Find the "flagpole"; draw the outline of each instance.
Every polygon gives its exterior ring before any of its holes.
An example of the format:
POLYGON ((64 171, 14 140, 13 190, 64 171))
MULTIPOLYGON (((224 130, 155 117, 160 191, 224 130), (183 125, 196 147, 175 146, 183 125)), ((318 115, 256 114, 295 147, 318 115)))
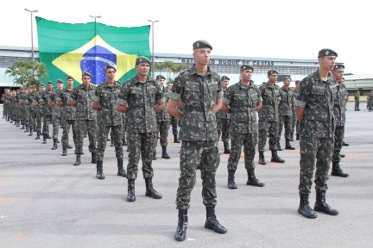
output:
POLYGON ((30 10, 26 8, 23 9, 31 14, 31 41, 32 57, 33 62, 34 60, 34 51, 33 36, 33 13, 37 13, 39 11, 37 10, 30 10))
POLYGON ((99 18, 101 18, 101 16, 97 16, 89 15, 89 17, 94 18, 95 26, 95 37, 97 34, 97 23, 96 19, 99 18))
POLYGON ((155 22, 159 22, 159 20, 147 20, 152 23, 152 77, 154 80, 154 74, 155 66, 154 62, 155 64, 154 59, 154 24, 155 22))

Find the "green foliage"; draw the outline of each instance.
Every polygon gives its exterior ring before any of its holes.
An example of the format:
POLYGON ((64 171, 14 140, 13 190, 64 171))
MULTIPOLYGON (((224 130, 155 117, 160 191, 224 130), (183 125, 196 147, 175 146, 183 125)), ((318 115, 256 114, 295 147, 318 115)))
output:
POLYGON ((48 75, 46 66, 42 63, 36 62, 38 61, 34 61, 16 60, 11 66, 6 69, 5 74, 9 76, 14 78, 14 84, 17 85, 24 87, 29 87, 33 85, 37 86, 38 89, 39 87, 43 77, 47 77, 48 75))

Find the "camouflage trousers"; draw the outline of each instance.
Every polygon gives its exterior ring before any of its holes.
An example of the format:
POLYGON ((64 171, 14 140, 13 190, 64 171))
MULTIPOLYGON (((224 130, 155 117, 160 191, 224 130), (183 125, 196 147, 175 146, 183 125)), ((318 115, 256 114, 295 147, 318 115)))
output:
POLYGON ((28 124, 29 122, 29 128, 33 129, 34 130, 35 130, 36 124, 36 115, 35 111, 30 109, 29 114, 29 119, 28 124))
POLYGON ((76 133, 75 120, 67 120, 63 119, 61 124, 62 128, 62 136, 61 141, 62 145, 68 145, 69 143, 69 139, 70 127, 72 130, 74 146, 76 142, 76 133))
POLYGON ((96 155, 97 161, 103 161, 106 147, 107 139, 110 129, 111 131, 111 136, 114 141, 115 150, 116 158, 119 159, 123 160, 123 130, 122 125, 112 126, 106 126, 101 124, 98 129, 97 138, 98 143, 97 146, 97 151, 96 155))
POLYGON ((196 182, 196 170, 200 168, 203 189, 202 190, 203 204, 207 207, 214 207, 217 203, 217 199, 215 175, 220 162, 220 158, 216 141, 182 141, 180 153, 180 170, 179 185, 177 190, 176 205, 177 209, 187 209, 190 207, 191 193, 196 182))
POLYGON ((160 140, 160 144, 162 147, 166 147, 168 144, 168 134, 170 125, 170 121, 163 121, 161 122, 157 122, 157 127, 158 131, 156 134, 156 138, 154 143, 154 149, 157 145, 158 138, 160 140))
POLYGON ((61 118, 57 116, 52 116, 53 132, 53 134, 52 138, 54 139, 58 139, 59 130, 61 123, 61 118))
POLYGON ((178 135, 178 127, 177 129, 178 125, 178 121, 175 117, 171 116, 171 120, 170 123, 171 121, 172 131, 173 135, 176 136, 178 135))
POLYGON ((246 170, 251 169, 255 169, 255 165, 254 161, 255 155, 255 150, 257 143, 257 133, 249 133, 245 134, 233 134, 231 138, 231 152, 228 161, 228 167, 227 165, 228 170, 232 170, 236 171, 237 170, 237 166, 240 159, 242 146, 244 147, 244 152, 245 166, 246 170))
POLYGON ((154 173, 152 166, 153 156, 153 151, 154 145, 156 138, 156 132, 146 133, 138 133, 128 132, 128 148, 129 154, 128 154, 127 177, 129 179, 136 179, 138 172, 138 165, 140 158, 140 154, 142 161, 142 170, 144 179, 153 177, 154 173))
POLYGON ((283 128, 283 126, 285 130, 284 135, 285 139, 290 139, 290 136, 292 124, 292 118, 291 116, 283 115, 279 115, 278 132, 278 141, 282 140, 281 139, 281 136, 283 128))
POLYGON ((278 122, 274 121, 268 121, 260 119, 259 120, 258 125, 259 131, 258 150, 259 151, 264 151, 267 140, 267 136, 269 140, 269 150, 275 150, 276 142, 277 142, 278 128, 278 122))
POLYGON ((300 193, 304 194, 308 194, 311 192, 312 180, 316 164, 315 181, 315 185, 316 189, 323 190, 327 190, 327 184, 328 176, 333 149, 333 138, 318 138, 300 137, 300 180, 299 189, 300 193))
POLYGON ((292 138, 294 134, 298 134, 298 131, 295 131, 299 129, 297 128, 296 130, 297 122, 297 121, 295 113, 293 111, 293 114, 291 118, 291 129, 290 134, 291 138, 292 138))
POLYGON ((86 131, 88 134, 89 144, 88 148, 91 153, 96 153, 97 147, 97 140, 96 136, 97 132, 97 125, 96 120, 76 120, 75 123, 75 131, 76 135, 75 144, 75 154, 83 154, 83 146, 84 138, 86 131))
POLYGON ((218 138, 218 140, 220 140, 220 136, 223 142, 228 142, 230 137, 229 129, 230 119, 217 119, 218 138))
POLYGON ((36 111, 35 114, 35 131, 37 132, 41 132, 42 124, 42 113, 40 111, 36 111))
POLYGON ((345 126, 336 126, 335 132, 334 135, 334 150, 332 158, 333 163, 334 162, 338 162, 341 160, 340 157, 340 152, 342 148, 343 140, 344 138, 345 126))
POLYGON ((43 124, 42 133, 46 135, 50 134, 49 133, 49 123, 51 122, 52 116, 50 115, 43 115, 43 124))

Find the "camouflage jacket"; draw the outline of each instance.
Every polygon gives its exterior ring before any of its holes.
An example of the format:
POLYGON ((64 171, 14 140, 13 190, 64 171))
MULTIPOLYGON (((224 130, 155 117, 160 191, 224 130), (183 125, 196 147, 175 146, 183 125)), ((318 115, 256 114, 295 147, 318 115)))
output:
POLYGON ((61 107, 60 107, 56 104, 57 96, 59 95, 59 91, 58 90, 54 90, 53 92, 49 94, 49 97, 48 102, 50 102, 54 104, 54 106, 52 108, 52 115, 53 117, 57 117, 61 118, 61 107))
POLYGON ((66 87, 59 92, 58 93, 56 100, 56 101, 60 101, 62 103, 61 112, 61 118, 65 120, 74 120, 76 119, 75 114, 75 107, 69 106, 68 107, 67 102, 71 95, 73 90, 68 90, 66 87))
MULTIPOLYGON (((161 111, 156 113, 156 116, 157 122, 163 122, 170 121, 170 116, 167 111, 167 106, 164 106, 166 107, 161 110, 161 111)), ((166 99, 168 92, 166 88, 164 88, 163 87, 162 92, 165 98, 165 102, 167 103, 167 99, 169 98, 166 99)))
POLYGON ((117 81, 112 85, 108 84, 107 82, 103 83, 96 87, 94 99, 93 100, 99 103, 100 107, 100 111, 98 113, 98 117, 100 125, 111 126, 118 126, 122 125, 122 113, 118 112, 116 108, 116 104, 119 93, 121 89, 121 84, 117 81))
POLYGON ((345 115, 346 108, 345 103, 348 99, 348 93, 346 89, 346 86, 342 83, 336 85, 336 90, 333 97, 334 99, 333 109, 335 118, 336 126, 343 126, 345 125, 346 113, 345 115))
MULTIPOLYGON (((219 119, 228 119, 230 118, 230 114, 225 112, 221 110, 218 111, 214 114, 216 114, 216 118, 219 119)), ((227 94, 228 90, 226 89, 227 90, 223 90, 223 98, 225 98, 227 94)))
POLYGON ((296 98, 294 106, 304 108, 304 115, 300 123, 300 136, 304 137, 319 138, 330 138, 334 137, 335 125, 335 121, 333 111, 333 105, 334 101, 333 97, 336 93, 337 90, 335 81, 330 72, 327 81, 322 80, 319 75, 319 71, 317 70, 302 80, 299 90, 299 94, 296 98))
POLYGON ((280 92, 280 87, 276 84, 273 86, 271 86, 267 83, 263 83, 259 88, 261 94, 263 105, 261 109, 260 109, 258 113, 259 115, 259 119, 261 119, 265 121, 273 121, 278 122, 278 103, 281 99, 280 92))
POLYGON ((127 115, 127 126, 128 124, 127 132, 132 133, 148 133, 157 131, 157 126, 156 113, 154 109, 155 106, 164 103, 163 91, 156 81, 148 77, 148 79, 145 83, 139 82, 137 75, 130 79, 125 82, 122 88, 118 97, 118 104, 125 105, 127 102, 128 104, 129 111, 127 115))
POLYGON ((91 85, 90 85, 88 89, 85 89, 83 85, 81 85, 74 88, 71 93, 69 100, 72 100, 75 104, 76 102, 75 110, 75 114, 76 120, 96 120, 97 116, 97 111, 93 110, 92 105, 95 92, 95 87, 91 85))
POLYGON ((217 131, 217 125, 215 113, 212 111, 217 99, 222 98, 222 86, 219 75, 208 68, 208 72, 204 75, 199 75, 196 71, 194 66, 181 73, 175 78, 172 90, 168 97, 177 101, 180 100, 183 102, 183 116, 180 123, 180 139, 187 141, 212 141, 217 140, 218 136, 217 131))
POLYGON ((229 87, 222 101, 231 109, 230 130, 231 134, 237 134, 256 133, 258 128, 257 125, 257 117, 255 108, 262 100, 260 92, 258 87, 252 82, 249 86, 244 86, 239 82, 229 87))
POLYGON ((289 88, 281 87, 280 90, 280 94, 281 100, 278 107, 279 115, 286 116, 292 116, 292 112, 294 100, 294 92, 289 88))
POLYGON ((39 100, 39 104, 42 104, 42 107, 44 116, 50 116, 52 113, 52 109, 48 104, 48 102, 53 91, 47 91, 47 90, 43 92, 40 99, 39 100))

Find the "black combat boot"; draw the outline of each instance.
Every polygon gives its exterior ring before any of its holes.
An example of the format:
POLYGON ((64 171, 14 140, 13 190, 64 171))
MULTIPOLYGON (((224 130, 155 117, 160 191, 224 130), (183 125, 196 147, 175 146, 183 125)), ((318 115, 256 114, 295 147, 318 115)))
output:
POLYGON ((235 176, 234 178, 235 172, 235 170, 228 170, 228 188, 231 189, 237 189, 237 186, 235 182, 235 176))
POLYGON ((299 140, 299 134, 296 134, 296 140, 299 140))
POLYGON ((282 159, 277 155, 277 150, 272 150, 271 153, 272 151, 272 155, 271 162, 279 163, 283 163, 286 161, 282 159))
POLYGON ((219 223, 215 215, 215 211, 214 207, 206 207, 206 215, 205 228, 210 229, 218 233, 223 234, 227 232, 227 229, 219 223))
POLYGON ((123 159, 119 158, 117 160, 117 166, 118 170, 117 174, 118 176, 127 177, 127 174, 123 167, 123 159))
POLYGON ((290 141, 289 139, 286 139, 286 144, 285 149, 288 150, 295 150, 295 148, 291 146, 290 141))
POLYGON ((331 174, 332 176, 347 177, 350 175, 346 173, 341 169, 338 161, 335 162, 332 162, 332 169, 331 174))
POLYGON ((46 134, 46 138, 48 139, 52 139, 52 137, 48 134, 46 134))
POLYGON ((66 145, 62 145, 62 152, 61 156, 67 156, 67 146, 66 145))
POLYGON ((53 145, 51 149, 52 150, 56 150, 58 148, 57 145, 57 139, 53 139, 53 145))
POLYGON ((96 164, 97 162, 96 157, 96 153, 91 153, 91 163, 96 164))
POLYGON ((47 143, 47 139, 46 134, 43 134, 43 140, 42 144, 46 144, 47 143))
POLYGON ((152 159, 154 160, 158 159, 156 157, 156 148, 154 148, 153 153, 153 155, 152 159))
POLYGON ((264 156, 264 151, 259 151, 259 164, 266 165, 266 162, 264 156))
POLYGON ((135 180, 133 179, 128 179, 128 191, 127 200, 128 202, 132 202, 136 201, 135 190, 135 180))
POLYGON ((254 169, 249 169, 247 170, 248 176, 247 186, 248 185, 250 185, 259 187, 263 187, 265 184, 261 182, 256 178, 254 169))
POLYGON ((37 131, 37 135, 35 139, 36 140, 40 139, 40 131, 37 131))
POLYGON ((333 208, 327 204, 325 198, 326 192, 327 191, 323 190, 316 189, 316 201, 314 206, 314 210, 320 212, 322 212, 329 215, 333 215, 334 216, 339 214, 339 211, 333 208))
POLYGON ((180 143, 180 142, 177 137, 177 135, 174 135, 174 143, 180 143))
POLYGON ((278 151, 282 151, 281 144, 280 146, 280 142, 281 141, 277 140, 276 149, 278 151))
POLYGON ((349 146, 349 144, 344 142, 343 140, 342 146, 349 146))
POLYGON ((298 213, 305 217, 310 219, 314 219, 317 218, 317 214, 316 213, 309 205, 309 194, 306 194, 300 193, 300 204, 298 209, 298 213))
POLYGON ((167 147, 166 146, 162 146, 162 158, 169 159, 170 159, 170 157, 167 152, 167 147))
POLYGON ((177 229, 175 233, 175 240, 180 241, 184 241, 186 237, 186 233, 188 225, 188 220, 187 209, 179 209, 178 212, 178 224, 177 229))
POLYGON ((76 166, 80 165, 81 163, 81 155, 80 154, 76 154, 76 160, 73 165, 76 166))
POLYGON ((97 166, 97 171, 96 178, 99 179, 105 179, 105 175, 103 173, 103 161, 97 161, 96 168, 97 166))
POLYGON ((30 132, 28 136, 33 136, 33 130, 34 129, 30 128, 30 132))
POLYGON ((66 147, 68 149, 72 149, 73 147, 71 145, 67 144, 66 147))
POLYGON ((22 130, 25 129, 25 125, 23 123, 20 129, 22 130))
POLYGON ((229 143, 230 142, 226 141, 224 143, 224 154, 230 154, 231 152, 229 147, 229 143))
POLYGON ((161 199, 162 197, 162 195, 156 191, 153 187, 152 180, 152 178, 147 178, 145 179, 146 187, 146 191, 145 195, 153 198, 154 199, 161 199))

